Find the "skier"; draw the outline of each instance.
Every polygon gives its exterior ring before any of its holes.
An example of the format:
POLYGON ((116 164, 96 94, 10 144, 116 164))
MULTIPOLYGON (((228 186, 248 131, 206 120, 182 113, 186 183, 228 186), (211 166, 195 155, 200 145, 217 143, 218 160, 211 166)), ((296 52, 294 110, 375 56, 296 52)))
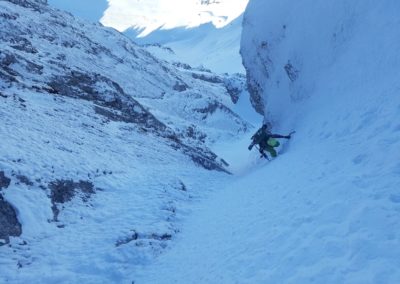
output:
POLYGON ((277 134, 273 134, 268 130, 268 126, 267 124, 263 124, 261 128, 251 137, 252 141, 248 148, 250 150, 252 149, 254 145, 258 144, 259 148, 258 149, 260 153, 264 158, 268 159, 267 155, 263 152, 266 151, 270 152, 271 157, 276 157, 277 153, 275 149, 274 148, 279 146, 281 144, 274 138, 281 138, 290 139, 293 132, 286 136, 277 134))

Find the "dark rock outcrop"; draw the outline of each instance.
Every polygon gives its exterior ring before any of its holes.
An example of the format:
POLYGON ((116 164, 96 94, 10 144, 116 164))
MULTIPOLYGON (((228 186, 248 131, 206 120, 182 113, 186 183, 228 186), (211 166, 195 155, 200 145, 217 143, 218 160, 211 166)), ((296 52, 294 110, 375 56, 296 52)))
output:
POLYGON ((252 78, 251 73, 250 75, 248 71, 247 76, 247 85, 250 96, 250 101, 253 107, 256 111, 258 113, 262 115, 266 114, 265 113, 265 106, 264 102, 263 97, 264 90, 256 80, 252 78))
POLYGON ((2 52, 0 52, 0 80, 6 83, 10 83, 15 82, 17 81, 16 76, 18 76, 18 73, 11 68, 11 65, 16 62, 16 57, 13 55, 8 53, 2 52))
MULTIPOLYGON (((9 203, 4 199, 2 195, 0 195, 0 239, 5 240, 6 243, 9 242, 9 237, 12 236, 20 236, 22 232, 21 224, 19 222, 17 216, 16 211, 10 203, 9 203)), ((1 246, 1 241, 0 244, 1 246)))
POLYGON ((26 185, 29 186, 33 186, 34 184, 29 178, 23 175, 17 175, 16 177, 20 183, 21 181, 21 183, 26 185))
POLYGON ((3 171, 0 171, 0 190, 4 188, 6 188, 10 185, 11 179, 6 176, 5 175, 3 171))
POLYGON ((213 114, 218 110, 228 113, 234 118, 240 119, 240 117, 230 109, 224 105, 216 101, 212 102, 209 102, 206 107, 194 109, 194 111, 204 114, 203 119, 204 119, 208 118, 206 117, 213 114))
POLYGON ((226 90, 229 95, 230 95, 232 102, 236 104, 238 102, 240 94, 246 89, 245 83, 245 79, 244 75, 240 74, 235 74, 233 75, 225 78, 223 82, 226 90))
POLYGON ((41 6, 46 5, 47 5, 47 0, 5 0, 10 2, 23 7, 28 8, 35 9, 33 10, 39 11, 41 6))
POLYGON ((153 241, 160 242, 164 242, 168 241, 172 239, 172 234, 170 233, 152 233, 148 234, 144 233, 139 233, 135 230, 132 230, 132 234, 124 238, 122 238, 116 241, 115 246, 117 247, 128 244, 134 241, 136 246, 141 245, 139 244, 147 241, 148 242, 155 242, 153 241))
POLYGON ((255 45, 256 46, 255 50, 255 54, 250 60, 246 53, 249 51, 244 51, 242 46, 240 53, 241 52, 243 60, 243 64, 246 70, 247 86, 250 96, 250 101, 254 109, 261 115, 265 115, 265 111, 266 103, 263 98, 265 95, 265 86, 263 86, 261 82, 263 82, 270 77, 271 70, 273 69, 273 64, 270 58, 270 43, 267 41, 262 41, 255 45))
POLYGON ((209 75, 194 73, 192 73, 192 77, 195 79, 201 80, 204 81, 211 83, 219 83, 217 84, 223 83, 223 81, 220 77, 213 75, 209 75))
POLYGON ((126 94, 120 85, 110 79, 99 74, 84 73, 77 71, 72 71, 67 75, 54 77, 52 81, 48 83, 51 93, 69 97, 87 100, 96 103, 95 109, 96 113, 100 114, 114 121, 123 121, 129 123, 136 123, 148 128, 159 131, 165 130, 166 126, 159 121, 139 103, 134 99, 126 94))
POLYGON ((284 67, 286 73, 288 77, 292 82, 296 81, 299 75, 299 71, 294 67, 290 61, 288 61, 288 62, 284 67))
POLYGON ((72 200, 75 195, 79 194, 84 202, 88 201, 91 195, 95 193, 94 185, 90 182, 81 180, 75 183, 73 180, 55 180, 49 184, 49 188, 51 192, 50 196, 52 204, 53 218, 54 221, 58 221, 58 216, 60 212, 59 207, 58 209, 57 204, 62 204, 72 200))
POLYGON ((187 84, 186 84, 182 82, 177 81, 173 87, 173 90, 180 92, 186 91, 188 88, 187 84))

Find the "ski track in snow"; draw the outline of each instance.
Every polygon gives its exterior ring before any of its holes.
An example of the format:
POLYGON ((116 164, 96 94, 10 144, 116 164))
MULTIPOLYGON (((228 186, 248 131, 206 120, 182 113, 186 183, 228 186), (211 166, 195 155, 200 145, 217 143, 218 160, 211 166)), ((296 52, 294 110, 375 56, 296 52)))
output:
MULTIPOLYGON (((159 258, 155 265, 146 268, 134 283, 398 283, 400 279, 398 267, 400 255, 398 226, 399 222, 399 165, 397 157, 376 151, 376 145, 392 153, 396 153, 400 133, 394 124, 387 125, 387 118, 399 118, 398 106, 386 107, 384 116, 367 125, 362 122, 366 117, 361 116, 360 126, 356 123, 357 119, 350 107, 330 118, 329 127, 320 119, 321 128, 312 123, 315 116, 309 118, 310 126, 300 128, 288 145, 288 150, 270 163, 252 165, 244 174, 232 178, 224 189, 213 194, 184 226, 184 230, 170 250, 159 258), (370 127, 381 129, 380 135, 371 137, 370 127), (345 130, 350 116, 354 129, 345 130), (368 136, 369 144, 364 143, 368 136)), ((371 110, 364 109, 365 115, 374 117, 384 109, 378 105, 371 110)), ((243 162, 242 156, 238 154, 238 158, 243 162)), ((321 119, 325 114, 321 111, 321 119)))
MULTIPOLYGON (((338 1, 316 4, 314 0, 296 4, 290 1, 251 0, 245 15, 242 42, 242 54, 247 71, 264 96, 269 119, 275 122, 277 132, 286 133, 295 128, 296 133, 281 155, 271 162, 249 167, 237 167, 237 175, 223 189, 208 199, 187 223, 173 248, 159 258, 154 266, 147 267, 137 278, 137 283, 354 283, 392 284, 400 283, 400 216, 399 197, 400 179, 399 162, 400 136, 399 125, 400 117, 399 82, 397 77, 399 64, 399 40, 398 1, 384 1, 377 4, 371 1, 338 1), (296 72, 286 75, 289 61, 296 72)), ((248 158, 242 151, 245 141, 237 143, 236 153, 231 153, 233 166, 248 158)))

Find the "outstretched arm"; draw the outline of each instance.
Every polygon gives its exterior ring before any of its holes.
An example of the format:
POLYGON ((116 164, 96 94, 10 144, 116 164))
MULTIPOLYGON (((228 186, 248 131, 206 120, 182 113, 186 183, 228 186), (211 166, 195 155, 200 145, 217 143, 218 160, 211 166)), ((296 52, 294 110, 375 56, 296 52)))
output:
POLYGON ((291 135, 290 134, 286 136, 277 134, 270 134, 270 137, 273 138, 281 138, 290 139, 291 137, 291 135))

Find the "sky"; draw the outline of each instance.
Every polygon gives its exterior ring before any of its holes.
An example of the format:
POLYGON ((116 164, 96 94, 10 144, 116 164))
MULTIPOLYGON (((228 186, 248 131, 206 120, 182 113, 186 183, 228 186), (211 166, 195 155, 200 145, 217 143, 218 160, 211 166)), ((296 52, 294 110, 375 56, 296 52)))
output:
POLYGON ((177 27, 195 27, 205 23, 211 22, 218 28, 224 27, 243 13, 249 0, 210 0, 208 5, 204 4, 204 0, 107 0, 87 0, 83 1, 75 0, 49 0, 49 3, 54 6, 68 11, 80 17, 94 21, 100 21, 103 25, 112 27, 122 32, 130 28, 133 28, 141 31, 140 36, 145 36, 156 29, 162 27, 165 29, 171 29, 177 27))
POLYGON ((108 6, 107 0, 83 0, 85 1, 79 0, 47 0, 50 5, 62 10, 65 10, 71 13, 75 16, 94 22, 98 22, 102 17, 104 13, 108 6))

